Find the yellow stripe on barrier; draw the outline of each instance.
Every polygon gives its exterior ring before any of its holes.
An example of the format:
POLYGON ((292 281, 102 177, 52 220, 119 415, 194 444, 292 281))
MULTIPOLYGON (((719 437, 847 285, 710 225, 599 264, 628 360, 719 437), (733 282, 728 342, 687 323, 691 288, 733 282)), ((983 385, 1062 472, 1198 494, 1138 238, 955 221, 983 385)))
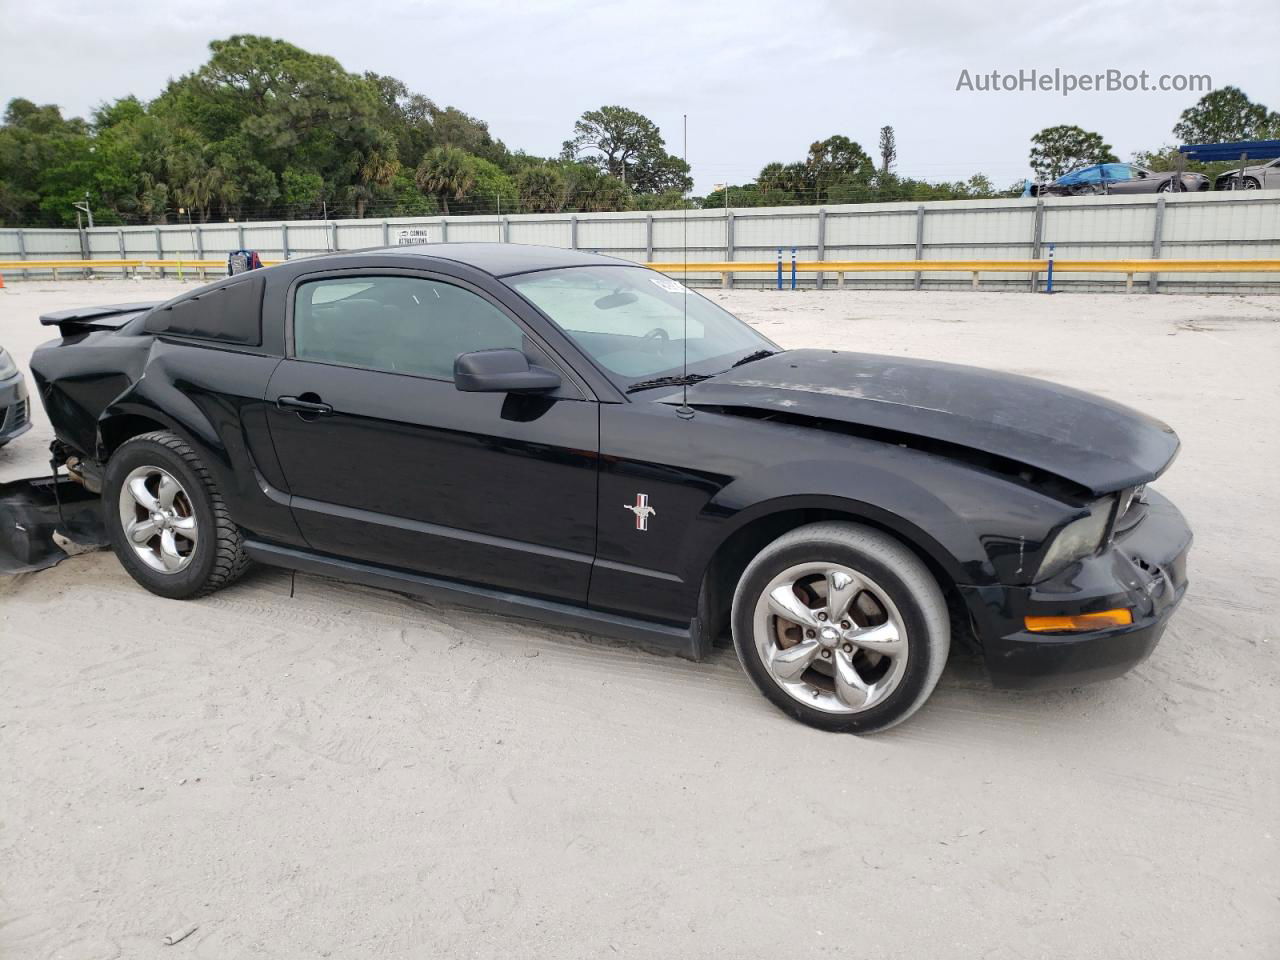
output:
MULTIPOLYGON (((1048 260, 900 260, 896 261, 798 261, 795 266, 797 273, 922 272, 1047 272, 1048 260)), ((1220 260, 1098 260, 1074 261, 1057 259, 1054 263, 1055 272, 1167 273, 1184 272, 1280 272, 1280 259, 1220 260)), ((779 264, 772 262, 728 262, 650 263, 645 265, 664 273, 776 273, 779 264)), ((784 274, 789 274, 791 266, 789 261, 783 261, 784 274)))
MULTIPOLYGON (((1280 259, 1181 259, 1067 260, 1054 260, 1054 272, 1143 274, 1152 273, 1239 273, 1280 271, 1280 259)), ((797 273, 936 272, 992 273, 1003 272, 1027 273, 1048 271, 1048 260, 897 260, 875 261, 798 261, 794 266, 797 273)), ((0 271, 64 269, 131 269, 198 270, 225 269, 225 260, 134 259, 68 260, 0 260, 0 271)), ((654 262, 643 265, 664 273, 777 273, 777 261, 710 262, 654 262)), ((782 268, 788 275, 792 265, 786 260, 782 268)), ((264 261, 264 265, 274 265, 282 261, 264 261)))
MULTIPOLYGON (((83 269, 156 268, 171 269, 226 269, 226 260, 144 259, 103 259, 99 260, 12 260, 0 261, 0 270, 83 269)), ((273 265, 284 261, 272 261, 262 260, 263 265, 273 265)))

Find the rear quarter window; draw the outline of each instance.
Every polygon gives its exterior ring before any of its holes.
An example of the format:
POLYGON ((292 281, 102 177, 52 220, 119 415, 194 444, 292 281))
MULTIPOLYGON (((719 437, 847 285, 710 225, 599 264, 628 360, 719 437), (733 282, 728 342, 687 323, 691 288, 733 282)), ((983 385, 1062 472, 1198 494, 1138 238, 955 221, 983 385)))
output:
POLYGON ((260 275, 236 280, 211 288, 157 308, 145 319, 145 329, 153 334, 182 336, 234 344, 258 346, 262 341, 262 303, 265 281, 260 275))

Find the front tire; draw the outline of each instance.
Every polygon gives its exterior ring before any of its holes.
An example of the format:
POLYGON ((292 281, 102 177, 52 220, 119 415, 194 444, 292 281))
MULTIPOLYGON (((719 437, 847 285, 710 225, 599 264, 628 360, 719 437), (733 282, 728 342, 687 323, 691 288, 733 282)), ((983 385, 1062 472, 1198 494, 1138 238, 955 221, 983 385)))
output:
POLYGON ((103 513, 112 548, 125 569, 141 586, 158 595, 174 599, 201 597, 235 581, 248 566, 242 538, 205 466, 187 442, 170 432, 158 431, 134 437, 122 444, 110 458, 104 476, 102 494, 103 513))
POLYGON ((897 540, 874 529, 847 522, 817 522, 791 531, 764 548, 743 572, 733 599, 732 628, 735 647, 744 670, 765 696, 786 713, 808 725, 830 731, 865 734, 884 730, 906 719, 923 705, 937 684, 949 653, 950 639, 948 610, 938 583, 919 558, 897 540))

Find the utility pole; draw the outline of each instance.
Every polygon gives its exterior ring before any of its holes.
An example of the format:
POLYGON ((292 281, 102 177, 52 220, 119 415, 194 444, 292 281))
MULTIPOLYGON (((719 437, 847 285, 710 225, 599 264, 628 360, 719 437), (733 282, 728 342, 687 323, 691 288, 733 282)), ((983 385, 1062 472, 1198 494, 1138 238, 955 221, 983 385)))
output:
POLYGON ((73 206, 78 212, 82 212, 86 214, 88 223, 88 228, 92 229, 94 225, 93 215, 90 204, 90 194, 86 191, 84 195, 84 201, 74 203, 73 206))
POLYGON ((729 184, 724 183, 713 184, 713 190, 720 190, 724 192, 724 209, 727 217, 727 215, 729 208, 729 184))

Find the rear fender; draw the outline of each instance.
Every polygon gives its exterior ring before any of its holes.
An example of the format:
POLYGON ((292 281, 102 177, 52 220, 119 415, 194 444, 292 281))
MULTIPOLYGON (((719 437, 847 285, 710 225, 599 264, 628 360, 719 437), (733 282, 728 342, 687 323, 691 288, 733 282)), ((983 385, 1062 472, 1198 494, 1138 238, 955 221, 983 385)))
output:
POLYGON ((232 516, 240 526, 261 539, 297 545, 302 543, 288 503, 287 489, 267 433, 264 391, 279 358, 161 341, 153 349, 144 375, 105 408, 97 424, 98 457, 105 461, 124 439, 140 431, 119 428, 153 422, 187 441, 211 475, 232 516))

